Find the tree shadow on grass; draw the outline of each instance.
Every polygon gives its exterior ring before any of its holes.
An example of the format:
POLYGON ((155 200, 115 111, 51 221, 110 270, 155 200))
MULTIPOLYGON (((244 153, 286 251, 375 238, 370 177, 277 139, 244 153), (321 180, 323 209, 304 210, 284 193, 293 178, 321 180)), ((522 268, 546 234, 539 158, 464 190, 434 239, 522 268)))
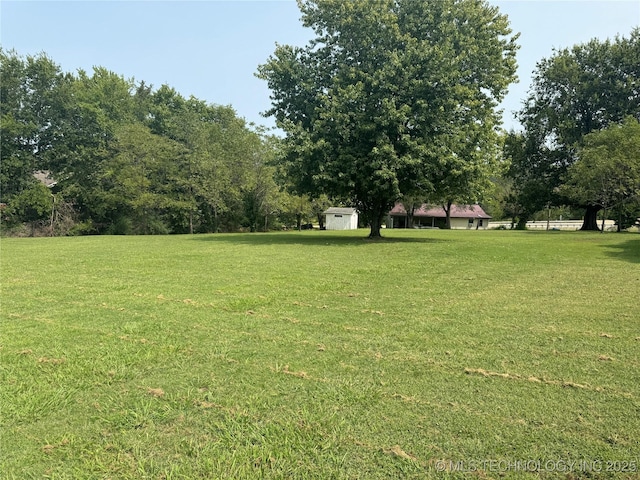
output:
POLYGON ((193 240, 213 242, 231 243, 247 245, 297 245, 320 246, 360 246, 376 244, 415 243, 423 243, 450 242, 450 239, 438 239, 415 235, 405 235, 397 237, 384 236, 379 239, 370 239, 366 236, 337 234, 329 231, 307 232, 293 232, 245 233, 229 233, 198 235, 194 236, 193 240))
POLYGON ((634 263, 640 263, 640 235, 634 234, 629 234, 639 237, 637 238, 628 240, 619 244, 611 246, 606 246, 607 249, 605 253, 609 256, 616 259, 634 263))

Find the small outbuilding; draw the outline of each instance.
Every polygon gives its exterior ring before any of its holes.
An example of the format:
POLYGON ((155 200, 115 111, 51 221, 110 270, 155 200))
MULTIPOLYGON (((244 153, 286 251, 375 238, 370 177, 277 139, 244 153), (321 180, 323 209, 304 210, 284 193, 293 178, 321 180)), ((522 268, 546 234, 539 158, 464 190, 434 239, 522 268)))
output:
POLYGON ((325 225, 326 230, 350 230, 358 228, 358 214, 355 208, 332 207, 323 212, 326 218, 325 225))
MULTIPOLYGON (((437 206, 424 204, 413 212, 412 218, 409 217, 402 203, 397 203, 389 213, 389 227, 394 228, 444 228, 446 221, 446 212, 442 206, 437 206)), ((482 208, 480 205, 460 205, 452 204, 450 212, 451 229, 487 229, 491 218, 482 208)))

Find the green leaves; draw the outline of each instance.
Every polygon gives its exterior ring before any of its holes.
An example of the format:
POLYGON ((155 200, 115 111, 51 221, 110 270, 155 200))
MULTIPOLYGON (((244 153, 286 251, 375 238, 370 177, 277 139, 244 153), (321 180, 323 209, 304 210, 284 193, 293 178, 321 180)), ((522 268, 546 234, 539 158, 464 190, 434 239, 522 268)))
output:
POLYGON ((614 40, 601 41, 594 39, 587 43, 556 51, 551 57, 540 61, 527 103, 520 113, 520 117, 527 129, 541 131, 541 141, 551 140, 554 148, 561 150, 568 156, 576 144, 580 143, 583 136, 592 131, 604 128, 610 124, 620 122, 627 115, 638 115, 640 111, 640 94, 637 90, 637 84, 640 80, 640 68, 637 61, 640 57, 640 30, 636 29, 627 37, 618 37, 614 40))
MULTIPOLYGON (((447 172, 437 178, 433 176, 439 153, 444 149, 463 162, 473 162, 471 152, 480 149, 487 155, 495 155, 490 145, 496 141, 494 129, 498 121, 494 107, 504 94, 509 83, 515 79, 515 37, 511 37, 507 19, 483 2, 446 0, 438 2, 395 1, 371 2, 365 0, 353 1, 318 0, 299 2, 303 24, 316 32, 317 37, 304 48, 278 46, 273 56, 259 68, 259 76, 267 81, 272 93, 273 108, 269 111, 288 134, 286 163, 300 190, 315 195, 320 192, 348 200, 378 224, 391 206, 404 194, 414 194, 448 178, 447 172)), ((471 181, 455 183, 455 195, 468 195, 471 181)), ((460 169, 486 174, 486 168, 460 169)), ((490 163, 476 161, 476 167, 490 163)))
POLYGON ((21 191, 12 201, 8 214, 18 216, 29 222, 45 219, 50 215, 53 203, 52 195, 48 188, 43 184, 39 182, 33 182, 29 187, 21 191))
POLYGON ((58 66, 44 54, 22 58, 14 51, 5 51, 0 48, 0 74, 2 81, 0 88, 0 109, 1 113, 0 134, 0 144, 2 160, 0 164, 0 202, 7 202, 29 185, 34 171, 45 167, 46 159, 49 151, 60 143, 61 137, 59 128, 62 102, 61 95, 68 83, 68 78, 62 75, 58 66))
POLYGON ((583 145, 578 151, 578 159, 568 170, 566 183, 563 187, 566 194, 576 202, 586 205, 596 205, 605 208, 617 207, 629 201, 640 202, 640 158, 638 154, 640 150, 640 123, 632 117, 628 117, 623 123, 612 125, 608 128, 585 136, 583 145))
MULTIPOLYGON (((1 122, 0 202, 9 204, 4 213, 17 222, 33 221, 49 214, 52 201, 50 192, 34 182, 33 172, 45 169, 57 182, 55 194, 65 208, 65 218, 91 226, 91 231, 97 233, 174 233, 236 230, 244 226, 269 224, 263 220, 279 212, 280 192, 274 180, 273 160, 277 143, 260 132, 250 130, 231 107, 212 105, 193 97, 185 98, 167 84, 154 91, 151 87, 96 66, 91 74, 80 70, 76 75, 65 74, 45 55, 23 58, 14 52, 0 50, 0 65, 3 80, 0 86, 1 122), (245 210, 251 196, 260 207, 245 210)), ((83 231, 66 227, 57 231, 83 231)))
MULTIPOLYGON (((586 163, 573 169, 572 165, 581 158, 576 152, 584 145, 589 133, 602 131, 615 124, 622 122, 628 114, 640 118, 640 92, 637 87, 640 81, 640 29, 636 29, 628 36, 603 41, 594 39, 587 43, 555 51, 552 56, 539 62, 529 96, 519 116, 526 130, 525 135, 528 146, 527 156, 519 167, 520 173, 515 178, 517 187, 524 192, 533 192, 528 186, 537 183, 536 194, 521 197, 521 203, 532 213, 541 207, 540 202, 553 200, 557 203, 574 203, 583 207, 595 205, 592 188, 587 185, 590 174, 586 163), (567 177, 567 169, 573 170, 571 185, 560 189, 567 177), (582 170, 583 182, 576 177, 578 170, 582 170), (565 193, 566 197, 558 200, 558 192, 565 193), (576 189, 585 187, 581 193, 576 189), (528 167, 530 174, 524 172, 528 167)), ((591 165, 598 172, 597 161, 591 165)), ((594 226, 595 217, 588 222, 594 226)), ((594 215, 598 208, 589 210, 594 215)))

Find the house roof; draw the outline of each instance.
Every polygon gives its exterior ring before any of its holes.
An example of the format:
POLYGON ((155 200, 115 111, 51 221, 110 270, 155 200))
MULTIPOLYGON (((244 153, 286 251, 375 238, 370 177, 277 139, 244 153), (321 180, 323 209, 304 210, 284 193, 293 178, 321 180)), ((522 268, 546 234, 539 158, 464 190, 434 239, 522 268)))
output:
POLYGON ((354 208, 353 208, 331 207, 329 208, 322 213, 325 214, 337 214, 348 215, 352 215, 356 213, 356 209, 354 208))
POLYGON ((34 177, 41 182, 47 187, 51 188, 57 185, 57 181, 54 180, 51 176, 51 172, 49 171, 44 171, 38 170, 40 171, 35 171, 33 174, 34 177))
MULTIPOLYGON (((488 219, 492 218, 478 205, 462 205, 452 204, 450 214, 451 218, 475 218, 488 219)), ((442 206, 437 206, 424 204, 419 209, 414 210, 414 217, 423 217, 446 218, 446 212, 442 206)), ((389 213, 390 216, 406 216, 406 211, 402 203, 397 203, 389 213)))

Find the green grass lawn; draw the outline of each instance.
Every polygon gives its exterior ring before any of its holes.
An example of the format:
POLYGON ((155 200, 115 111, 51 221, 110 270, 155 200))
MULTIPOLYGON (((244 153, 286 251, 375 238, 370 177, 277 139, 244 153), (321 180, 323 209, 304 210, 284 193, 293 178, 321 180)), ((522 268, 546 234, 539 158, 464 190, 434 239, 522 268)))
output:
POLYGON ((382 242, 365 240, 366 232, 302 232, 190 236, 1 239, 0 478, 190 479, 202 478, 640 478, 640 235, 543 232, 392 230, 382 242))

